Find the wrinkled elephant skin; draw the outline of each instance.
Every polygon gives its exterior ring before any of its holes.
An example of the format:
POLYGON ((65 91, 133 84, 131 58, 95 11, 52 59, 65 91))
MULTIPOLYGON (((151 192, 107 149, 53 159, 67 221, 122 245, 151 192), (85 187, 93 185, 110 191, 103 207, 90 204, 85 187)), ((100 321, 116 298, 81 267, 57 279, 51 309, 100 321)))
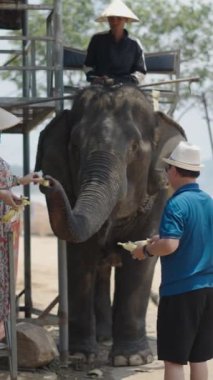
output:
POLYGON ((143 93, 133 86, 106 88, 99 86, 91 86, 79 92, 75 99, 71 110, 65 110, 52 120, 41 134, 38 147, 36 169, 56 179, 51 181, 51 187, 40 189, 45 193, 51 226, 56 236, 67 241, 69 312, 69 349, 72 354, 80 353, 89 359, 97 350, 97 341, 112 338, 111 356, 113 365, 137 365, 151 361, 152 357, 146 338, 145 319, 154 269, 156 260, 153 258, 142 261, 133 260, 130 254, 118 246, 117 242, 141 240, 157 233, 160 217, 167 195, 167 187, 166 178, 161 157, 169 155, 179 141, 186 138, 182 128, 170 118, 160 112, 155 113, 143 93), (112 308, 109 294, 111 265, 115 265, 115 287, 112 308))

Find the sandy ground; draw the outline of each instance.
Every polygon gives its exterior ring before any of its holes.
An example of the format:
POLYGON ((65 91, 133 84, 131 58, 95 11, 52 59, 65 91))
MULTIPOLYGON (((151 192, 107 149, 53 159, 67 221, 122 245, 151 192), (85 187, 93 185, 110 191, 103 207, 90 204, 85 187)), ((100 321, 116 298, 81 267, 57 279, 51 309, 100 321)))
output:
MULTIPOLYGON (((31 248, 32 252, 31 256, 32 264, 32 298, 34 307, 43 311, 58 294, 57 247, 57 239, 54 237, 35 237, 33 236, 31 240, 31 248)), ((149 365, 137 367, 113 368, 108 369, 108 376, 104 377, 104 379, 119 380, 125 379, 132 380, 163 380, 163 363, 157 360, 156 355, 156 320, 157 308, 150 299, 147 315, 147 331, 152 349, 155 356, 155 361, 149 365)), ((19 263, 17 285, 17 291, 23 290, 23 237, 20 238, 19 263)), ((53 373, 43 375, 38 373, 21 373, 18 378, 19 380, 32 379, 34 380, 47 379, 51 380, 60 379, 53 373)), ((157 262, 152 288, 157 293, 160 281, 160 265, 157 262)), ((213 379, 213 359, 209 363, 209 380, 213 379)), ((79 377, 79 373, 76 373, 76 376, 66 376, 61 378, 73 380, 82 379, 85 377, 79 377)), ((10 379, 6 373, 0 373, 0 380, 10 379)), ((185 369, 186 373, 186 379, 189 379, 188 371, 189 369, 186 365, 185 369)), ((57 312, 57 306, 53 311, 57 312)))

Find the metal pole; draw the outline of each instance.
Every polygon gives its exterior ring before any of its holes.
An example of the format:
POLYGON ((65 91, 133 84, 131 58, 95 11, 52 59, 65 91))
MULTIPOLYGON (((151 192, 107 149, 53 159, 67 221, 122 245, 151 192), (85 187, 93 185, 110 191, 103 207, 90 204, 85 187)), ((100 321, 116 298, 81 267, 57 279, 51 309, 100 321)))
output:
MULTIPOLYGON (((67 282, 67 262, 66 245, 65 241, 58 240, 58 269, 59 291, 59 346, 60 356, 61 362, 66 366, 68 362, 68 305, 67 282)), ((63 97, 63 40, 62 21, 61 17, 62 13, 62 4, 61 0, 55 0, 54 5, 54 22, 55 44, 55 63, 56 67, 55 72, 55 97, 63 97)), ((63 99, 56 101, 56 113, 57 113, 63 110, 63 99)))
MULTIPOLYGON (((32 304, 31 291, 31 252, 30 229, 30 207, 27 207, 24 212, 24 273, 25 295, 25 317, 30 319, 31 315, 32 304)), ((26 174, 30 172, 29 165, 30 158, 29 147, 29 133, 23 130, 23 174, 26 174)), ((23 88, 22 92, 24 98, 29 98, 29 75, 28 71, 23 71, 23 88)), ((22 17, 22 33, 25 38, 28 34, 28 10, 24 10, 22 17)), ((28 41, 23 41, 23 66, 27 66, 29 62, 25 51, 25 47, 28 41)), ((30 198, 30 191, 29 184, 23 188, 24 196, 30 198)), ((29 1, 24 0, 23 2, 26 6, 29 1)), ((23 112, 28 112, 28 109, 24 109, 23 112)))
MULTIPOLYGON (((31 236, 30 215, 30 205, 24 209, 24 272, 25 294, 25 318, 31 318, 32 306, 32 297, 31 292, 32 294, 31 281, 31 241, 30 234, 31 236)), ((30 159, 29 160, 30 155, 29 150, 30 152, 29 145, 29 133, 24 131, 23 136, 23 156, 24 154, 23 170, 24 174, 30 173, 30 167, 29 163, 30 159)), ((29 185, 24 186, 24 196, 30 198, 30 189, 29 185)))
POLYGON ((153 82, 145 84, 138 86, 139 88, 152 87, 156 86, 157 85, 173 84, 185 82, 193 83, 191 82, 196 82, 200 81, 200 77, 185 77, 187 78, 182 78, 171 80, 163 81, 153 82))
MULTIPOLYGON (((31 315, 32 306, 31 289, 31 252, 30 229, 30 207, 27 207, 24 212, 24 274, 25 296, 25 317, 30 319, 31 315)), ((30 166, 29 164, 30 160, 29 147, 29 132, 23 131, 23 169, 24 175, 30 172, 30 166)), ((23 90, 22 90, 24 98, 29 98, 29 71, 23 71, 23 90)), ((24 37, 28 36, 28 10, 24 10, 22 17, 22 33, 24 37)), ((22 47, 23 51, 23 66, 27 66, 29 62, 25 48, 28 40, 25 40, 22 47)), ((29 185, 24 187, 24 196, 30 198, 30 189, 29 185)), ((28 1, 24 0, 23 3, 28 6, 28 1)), ((23 112, 28 112, 28 109, 24 109, 23 112)))
POLYGON ((59 284, 58 288, 59 292, 59 308, 58 312, 59 320, 59 346, 60 356, 61 362, 66 366, 68 362, 68 297, 67 290, 68 286, 67 279, 67 267, 66 246, 66 242, 58 239, 58 276, 59 284))
MULTIPOLYGON (((63 95, 63 36, 62 21, 61 17, 62 13, 62 1, 60 0, 54 0, 54 31, 55 43, 54 47, 55 65, 55 94, 53 94, 57 97, 62 97, 63 95)), ((56 101, 56 112, 59 112, 63 110, 63 100, 61 99, 60 101, 56 101)))
POLYGON ((205 94, 203 92, 202 95, 202 100, 204 107, 205 112, 205 116, 207 123, 208 130, 209 134, 210 142, 212 154, 213 157, 213 140, 211 128, 209 115, 208 112, 208 108, 205 94))
POLYGON ((10 295, 9 293, 10 301, 10 312, 9 316, 10 322, 8 326, 8 330, 7 332, 9 336, 9 356, 10 370, 11 380, 17 380, 18 373, 17 354, 17 347, 16 324, 16 312, 15 289, 15 275, 14 262, 13 239, 13 234, 14 233, 10 232, 7 235, 8 241, 9 263, 9 279, 10 283, 9 288, 10 295))

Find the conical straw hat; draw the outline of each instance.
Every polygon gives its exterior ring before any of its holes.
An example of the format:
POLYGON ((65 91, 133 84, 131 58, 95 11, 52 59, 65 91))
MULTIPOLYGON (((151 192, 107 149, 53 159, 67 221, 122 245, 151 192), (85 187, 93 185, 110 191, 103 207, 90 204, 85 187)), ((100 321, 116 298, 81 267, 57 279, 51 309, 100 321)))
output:
POLYGON ((2 130, 10 128, 20 123, 21 121, 22 120, 16 117, 16 116, 11 113, 7 111, 2 108, 0 108, 0 130, 2 130))
POLYGON ((97 17, 95 21, 99 22, 103 22, 107 21, 107 18, 111 16, 119 17, 123 17, 127 19, 128 22, 138 22, 139 20, 137 16, 120 0, 114 0, 101 14, 99 17, 97 17))

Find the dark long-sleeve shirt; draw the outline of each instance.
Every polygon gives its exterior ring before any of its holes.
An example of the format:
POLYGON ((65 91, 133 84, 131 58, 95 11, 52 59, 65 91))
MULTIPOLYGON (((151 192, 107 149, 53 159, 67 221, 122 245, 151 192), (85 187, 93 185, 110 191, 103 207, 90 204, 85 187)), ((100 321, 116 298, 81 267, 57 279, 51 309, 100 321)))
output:
POLYGON ((92 76, 107 76, 114 79, 118 82, 138 82, 139 73, 146 74, 146 66, 143 51, 137 40, 129 37, 128 32, 124 29, 124 37, 118 42, 116 42, 111 32, 111 31, 95 34, 92 38, 89 44, 85 61, 85 72, 87 76, 87 80, 91 82, 92 76))

